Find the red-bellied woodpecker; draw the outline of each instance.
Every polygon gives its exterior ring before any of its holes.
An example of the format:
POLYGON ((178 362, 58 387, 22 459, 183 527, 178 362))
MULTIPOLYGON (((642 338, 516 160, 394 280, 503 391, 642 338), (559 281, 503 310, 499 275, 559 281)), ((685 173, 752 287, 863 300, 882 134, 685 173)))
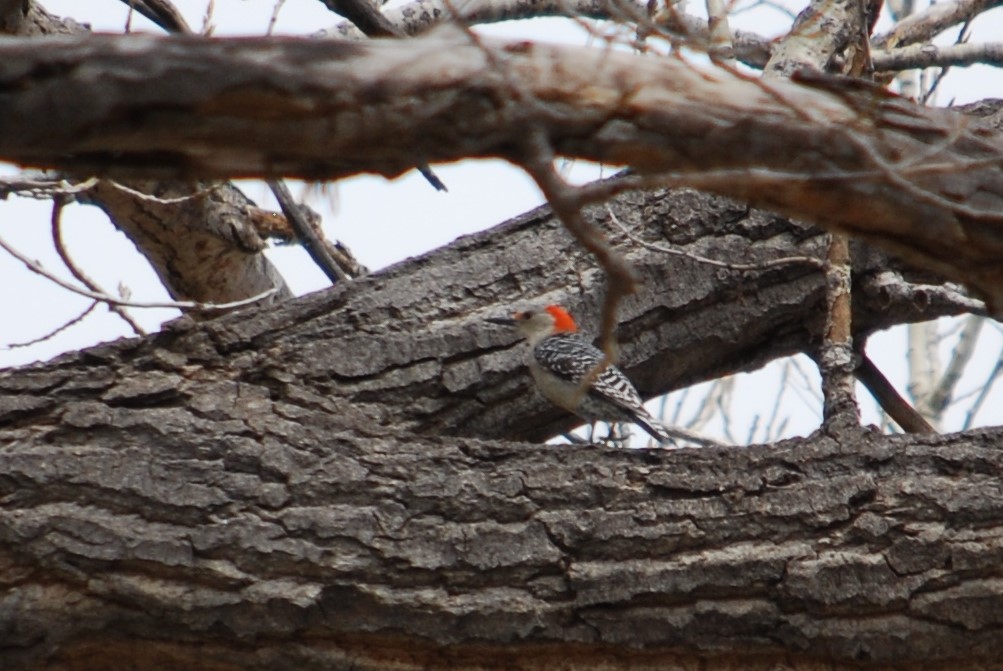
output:
POLYGON ((564 308, 553 305, 538 311, 517 312, 512 318, 488 318, 488 322, 515 326, 534 349, 528 365, 541 393, 551 401, 588 421, 634 422, 661 443, 670 438, 645 408, 637 391, 625 375, 613 365, 607 365, 600 370, 604 357, 603 352, 578 335, 576 323, 564 308), (583 383, 589 375, 591 380, 583 383))

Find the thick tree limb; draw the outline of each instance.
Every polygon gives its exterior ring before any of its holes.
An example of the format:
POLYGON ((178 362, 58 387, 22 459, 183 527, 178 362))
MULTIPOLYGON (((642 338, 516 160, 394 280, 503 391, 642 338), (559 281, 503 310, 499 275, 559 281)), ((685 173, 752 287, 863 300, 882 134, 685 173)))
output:
POLYGON ((868 239, 979 290, 996 309, 1003 305, 1003 274, 997 261, 1003 253, 1003 135, 952 112, 922 108, 875 88, 816 76, 800 85, 781 82, 766 84, 717 70, 710 76, 676 60, 566 47, 497 42, 491 59, 465 39, 438 34, 402 43, 346 44, 325 41, 124 37, 55 40, 43 49, 37 41, 11 41, 0 48, 0 80, 10 91, 0 135, 0 156, 9 160, 57 165, 69 169, 158 176, 293 175, 330 178, 362 171, 399 174, 419 159, 442 161, 468 156, 517 157, 515 145, 529 122, 545 128, 555 148, 567 155, 629 165, 646 172, 670 171, 665 180, 729 194, 868 239), (64 124, 39 126, 41 111, 63 101, 77 111, 64 124), (513 103, 511 85, 525 95, 513 103), (502 108, 495 104, 500 95, 510 102, 502 108))
POLYGON ((750 448, 634 451, 486 443, 466 439, 390 438, 324 406, 275 400, 264 386, 230 382, 184 384, 176 396, 177 374, 150 371, 144 378, 113 382, 101 400, 65 402, 60 425, 7 427, 0 435, 5 468, 0 485, 0 625, 5 635, 0 658, 6 671, 53 669, 332 669, 677 668, 729 669, 992 668, 1003 652, 999 631, 1002 432, 986 431, 947 437, 883 437, 869 433, 750 448))
MULTIPOLYGON (((512 335, 488 328, 482 321, 501 305, 524 307, 551 302, 567 303, 593 338, 598 333, 599 309, 606 291, 604 273, 543 207, 495 230, 466 238, 427 257, 354 281, 351 285, 258 312, 253 320, 242 314, 201 327, 179 325, 142 348, 200 352, 178 364, 187 376, 200 377, 206 369, 224 370, 236 352, 247 352, 246 369, 236 377, 268 386, 279 397, 343 399, 358 412, 370 413, 373 425, 390 425, 428 434, 452 434, 545 440, 577 424, 576 420, 538 397, 524 368, 525 349, 512 335)), ((622 303, 620 313, 621 365, 646 398, 732 372, 754 369, 777 357, 815 350, 824 324, 824 285, 817 263, 768 263, 786 257, 823 256, 824 234, 729 201, 689 191, 621 195, 609 203, 618 220, 642 238, 701 256, 745 265, 736 271, 638 246, 611 226, 607 207, 585 208, 589 224, 608 231, 614 249, 634 266, 642 290, 622 303), (761 271, 747 268, 763 261, 761 271)), ((889 278, 887 258, 858 249, 854 277, 860 287, 853 320, 856 337, 896 323, 927 319, 964 310, 948 293, 910 292, 905 281, 889 278)), ((11 409, 0 420, 22 417, 19 387, 7 389, 11 409)), ((33 421, 42 421, 56 406, 27 411, 33 421)), ((48 372, 39 374, 49 382, 20 382, 30 388, 55 386, 48 372)), ((72 365, 56 377, 76 377, 72 365)))
MULTIPOLYGON (((539 666, 629 668, 702 663, 708 669, 775 667, 779 660, 798 670, 867 660, 914 660, 918 668, 959 668, 954 659, 993 659, 1000 651, 994 620, 996 498, 1000 436, 988 433, 911 443, 864 434, 763 448, 674 452, 533 447, 399 433, 538 436, 570 422, 529 391, 521 350, 481 325, 495 304, 537 299, 572 300, 584 323, 595 323, 603 276, 566 231, 543 210, 351 284, 272 307, 200 324, 185 319, 153 337, 94 348, 45 365, 0 373, 0 662, 5 670, 61 668, 331 669, 539 666)), ((823 234, 726 200, 687 191, 621 195, 609 204, 620 222, 648 241, 742 264, 741 271, 650 250, 610 232, 646 285, 621 311, 624 363, 643 391, 755 365, 781 352, 812 348, 824 298, 818 264, 772 264, 758 272, 747 267, 758 261, 823 254, 823 234)), ((953 311, 949 301, 888 290, 887 258, 857 250, 857 280, 882 276, 885 284, 858 293, 854 323, 861 330, 953 311)), ((599 206, 584 213, 601 226, 610 212, 599 206)))

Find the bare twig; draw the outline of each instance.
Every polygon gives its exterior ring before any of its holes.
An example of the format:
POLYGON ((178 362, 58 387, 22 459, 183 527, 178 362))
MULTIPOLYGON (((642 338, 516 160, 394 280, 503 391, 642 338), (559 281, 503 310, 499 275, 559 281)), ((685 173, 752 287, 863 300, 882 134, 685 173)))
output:
POLYGON ((106 180, 109 185, 137 199, 160 205, 175 205, 199 199, 209 195, 213 192, 222 188, 224 184, 220 182, 211 183, 208 187, 199 190, 193 193, 178 197, 170 198, 165 198, 142 192, 114 180, 106 180))
POLYGON ((278 201, 283 213, 298 237, 300 243, 317 265, 328 277, 332 284, 340 282, 346 283, 351 279, 332 257, 313 222, 308 220, 305 207, 297 204, 283 181, 277 180, 268 180, 267 183, 278 201))
POLYGON ((681 440, 705 447, 723 447, 725 444, 691 430, 674 426, 658 425, 664 430, 666 434, 675 439, 681 440))
POLYGON ((273 32, 280 12, 285 3, 285 0, 277 0, 273 8, 266 31, 266 35, 271 35, 273 32))
POLYGON ((973 356, 980 332, 985 322, 985 318, 971 314, 964 322, 964 326, 960 333, 945 371, 927 398, 927 407, 939 418, 953 399, 955 389, 965 369, 973 356))
POLYGON ((50 178, 44 173, 23 172, 12 176, 0 176, 0 198, 12 194, 39 199, 48 200, 56 196, 71 196, 88 191, 99 182, 99 178, 92 177, 78 183, 70 183, 63 179, 50 178))
POLYGON ((740 264, 715 260, 682 250, 644 241, 623 225, 607 204, 607 211, 613 224, 631 241, 647 249, 690 259, 696 262, 735 271, 759 271, 770 268, 796 264, 808 265, 820 269, 825 267, 824 261, 815 257, 799 256, 785 257, 752 264, 740 264))
POLYGON ((191 30, 179 10, 168 0, 122 0, 130 9, 135 11, 170 33, 190 34, 191 30))
MULTIPOLYGON (((63 199, 56 197, 53 202, 52 212, 50 220, 52 240, 56 251, 66 267, 74 277, 90 290, 96 293, 103 294, 107 293, 92 279, 79 268, 70 256, 64 244, 62 233, 62 212, 65 204, 63 199)), ((115 313, 125 321, 138 336, 146 335, 146 331, 128 313, 122 305, 108 304, 109 309, 115 313)))
POLYGON ((328 9, 346 18, 368 37, 401 37, 405 34, 389 20, 368 0, 321 0, 328 9))
POLYGON ((200 303, 192 301, 134 301, 121 298, 80 288, 47 271, 40 263, 32 260, 18 251, 0 237, 0 247, 17 259, 31 271, 74 293, 91 299, 109 304, 141 308, 171 308, 189 311, 193 310, 204 311, 228 310, 253 304, 270 297, 278 292, 278 288, 272 288, 255 296, 237 301, 222 304, 206 303, 200 303))
POLYGON ((873 41, 874 47, 882 49, 915 44, 928 41, 950 27, 964 23, 980 14, 1003 4, 1003 0, 956 0, 952 2, 939 2, 922 11, 901 20, 889 33, 876 37, 873 41))
MULTIPOLYGON (((940 84, 946 77, 951 70, 951 65, 946 65, 941 67, 929 89, 924 93, 921 99, 923 104, 929 104, 934 98, 934 96, 940 84)), ((962 25, 954 46, 958 46, 966 44, 970 36, 971 22, 971 18, 962 25)))
POLYGON ((215 5, 215 0, 208 0, 202 20, 202 25, 199 33, 206 36, 210 36, 214 31, 215 27, 212 21, 214 15, 215 5))
MULTIPOLYGON (((764 428, 764 441, 768 442, 779 437, 774 435, 774 428, 780 412, 782 404, 781 402, 785 392, 789 386, 789 381, 793 365, 792 360, 789 358, 783 362, 781 377, 771 410, 769 418, 764 428)), ((753 442, 753 435, 750 431, 749 443, 753 442)))
POLYGON ((1000 377, 1003 372, 1003 349, 997 357, 996 364, 984 383, 978 396, 966 414, 962 429, 966 430, 972 427, 974 420, 989 394, 994 384, 1000 377))
POLYGON ((728 376, 714 381, 711 385, 706 396, 694 415, 684 426, 689 429, 696 430, 705 427, 714 415, 715 411, 720 409, 729 403, 734 386, 734 376, 728 376))
POLYGON ((857 377, 871 393, 882 409, 890 417, 906 432, 923 434, 936 433, 936 429, 900 395, 894 387, 865 353, 859 352, 860 363, 855 372, 857 377))
POLYGON ((80 314, 64 323, 53 330, 43 335, 27 341, 9 343, 1 347, 6 349, 15 349, 33 346, 49 340, 80 322, 93 311, 101 302, 94 300, 80 314))
MULTIPOLYGON (((583 204, 577 194, 577 190, 564 182, 553 167, 554 153, 544 132, 535 128, 527 134, 524 156, 524 166, 528 174, 534 179, 548 201, 555 215, 579 243, 594 255, 607 274, 607 289, 601 312, 600 343, 606 357, 596 374, 607 365, 615 363, 618 358, 614 332, 617 323, 616 314, 621 299, 636 290, 636 277, 633 269, 627 261, 611 247, 597 228, 589 224, 582 215, 583 204)), ((586 377, 585 386, 590 381, 590 377, 586 377)))
POLYGON ((971 44, 965 43, 943 46, 926 43, 907 47, 875 52, 873 56, 876 70, 902 70, 931 67, 967 66, 977 64, 1003 66, 1003 42, 971 44))

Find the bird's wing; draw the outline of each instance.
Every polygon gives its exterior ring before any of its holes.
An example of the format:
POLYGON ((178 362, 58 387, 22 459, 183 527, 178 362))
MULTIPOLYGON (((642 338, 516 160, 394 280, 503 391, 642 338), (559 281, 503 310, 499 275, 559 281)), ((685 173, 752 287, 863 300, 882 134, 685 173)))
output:
MULTIPOLYGON (((533 352, 537 363, 559 377, 578 385, 587 375, 592 374, 605 358, 602 351, 578 337, 570 335, 565 337, 552 337, 540 343, 533 352)), ((643 402, 638 393, 627 377, 616 366, 608 365, 591 380, 589 393, 604 397, 627 409, 643 408, 643 402)))

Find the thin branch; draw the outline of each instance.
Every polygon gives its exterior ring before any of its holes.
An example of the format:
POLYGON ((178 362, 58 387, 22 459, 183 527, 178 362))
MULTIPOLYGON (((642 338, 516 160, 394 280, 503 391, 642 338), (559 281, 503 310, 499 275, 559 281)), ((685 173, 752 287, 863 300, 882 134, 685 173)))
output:
POLYGON ((890 32, 875 38, 872 43, 876 48, 901 47, 928 41, 953 26, 962 24, 978 15, 1003 4, 1003 0, 957 0, 953 2, 940 2, 933 4, 925 10, 902 19, 890 32))
POLYGON ((965 43, 943 46, 927 43, 897 49, 877 51, 873 55, 875 70, 902 70, 931 67, 968 66, 976 64, 1003 66, 1003 43, 999 42, 972 44, 965 43))
POLYGON ((170 33, 190 34, 191 30, 180 11, 168 0, 122 0, 130 9, 135 11, 170 33))
MULTIPOLYGON (((788 357, 784 362, 781 377, 771 410, 769 418, 764 428, 764 441, 768 442, 775 439, 774 428, 780 412, 782 399, 789 385, 789 381, 793 364, 792 359, 788 357)), ((752 441, 752 436, 750 432, 750 444, 752 441)))
POLYGON ((64 323, 53 330, 41 336, 26 341, 10 343, 2 346, 6 350, 29 347, 35 345, 45 342, 79 323, 94 310, 101 302, 94 299, 80 314, 64 323))
MULTIPOLYGON (((300 243, 316 264, 325 274, 334 285, 339 282, 346 283, 351 279, 332 257, 313 222, 307 219, 307 208, 297 203, 282 180, 268 180, 267 184, 277 199, 284 215, 295 232, 300 243)), ((310 211, 311 218, 316 219, 317 215, 310 211)))
POLYGON ((825 262, 818 258, 803 256, 793 256, 770 260, 752 264, 740 264, 715 260, 686 251, 648 242, 638 237, 621 223, 611 208, 607 204, 607 212, 610 217, 610 221, 631 241, 647 249, 672 255, 684 257, 699 263, 735 271, 759 271, 770 268, 796 264, 808 265, 820 269, 825 268, 825 262))
POLYGON ((933 426, 903 398, 868 356, 864 352, 859 352, 860 363, 855 372, 856 377, 861 381, 879 404, 883 411, 891 418, 905 431, 909 433, 928 434, 937 433, 933 426))
POLYGON ((962 429, 967 430, 972 427, 975 418, 995 383, 1000 377, 1003 372, 1003 350, 1001 350, 994 367, 983 386, 978 396, 973 404, 966 414, 962 429))
POLYGON ((128 194, 136 199, 160 205, 177 205, 203 198, 224 187, 226 184, 219 182, 213 183, 209 186, 187 195, 171 198, 165 198, 142 192, 114 180, 106 180, 108 184, 118 190, 128 194))
MULTIPOLYGON (((62 232, 62 214, 65 202, 62 198, 54 198, 50 221, 51 229, 51 235, 56 252, 66 267, 74 277, 91 291, 100 294, 108 294, 99 285, 79 268, 70 256, 64 242, 62 232)), ((141 336, 146 335, 146 332, 121 305, 108 304, 109 309, 115 313, 129 325, 136 334, 141 336)))
POLYGON ((279 14, 284 5, 286 0, 277 0, 273 8, 266 31, 265 35, 271 35, 277 22, 279 14))
POLYGON ((951 402, 954 395, 954 391, 974 353, 980 332, 985 322, 985 318, 971 314, 964 322, 964 326, 959 335, 946 369, 939 381, 931 391, 927 401, 927 406, 939 417, 951 402))
POLYGON ((145 302, 129 300, 80 288, 47 271, 40 263, 32 260, 18 251, 0 237, 0 247, 17 259, 31 271, 76 294, 98 301, 114 305, 142 308, 171 308, 189 311, 193 310, 204 311, 227 310, 245 306, 264 300, 278 292, 278 288, 272 288, 255 296, 237 301, 222 304, 208 303, 201 303, 190 301, 153 301, 145 302))
MULTIPOLYGON (((525 143, 524 159, 526 171, 536 182, 551 206, 554 213, 576 240, 595 257, 607 276, 607 289, 601 312, 600 341, 605 357, 596 374, 606 366, 617 361, 615 334, 617 309, 622 298, 636 291, 636 276, 630 264, 610 246, 599 229, 589 223, 582 215, 583 204, 577 196, 577 189, 568 185, 553 168, 554 154, 545 133, 537 128, 528 133, 525 143)), ((583 384, 588 384, 589 376, 583 384)))
POLYGON ((353 24, 365 35, 371 38, 380 37, 401 37, 405 34, 386 17, 368 0, 320 0, 328 9, 346 18, 353 24))
POLYGON ((23 172, 18 174, 9 176, 0 176, 0 199, 12 194, 42 200, 48 200, 56 196, 71 196, 91 190, 100 180, 95 176, 78 183, 70 183, 63 179, 48 178, 45 173, 33 172, 23 172))
POLYGON ((692 443, 704 447, 724 447, 726 444, 685 428, 659 424, 659 427, 668 435, 672 438, 692 443))

